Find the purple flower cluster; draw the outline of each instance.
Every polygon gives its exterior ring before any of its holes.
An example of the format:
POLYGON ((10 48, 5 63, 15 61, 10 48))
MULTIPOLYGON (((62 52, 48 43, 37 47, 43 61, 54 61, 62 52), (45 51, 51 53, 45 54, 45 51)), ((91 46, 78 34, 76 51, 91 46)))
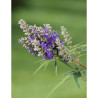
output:
POLYGON ((63 59, 66 63, 67 62, 70 60, 70 55, 69 57, 67 56, 68 54, 64 45, 63 41, 62 41, 58 38, 60 38, 60 35, 58 35, 57 31, 52 30, 52 27, 48 24, 44 24, 44 28, 40 27, 35 26, 37 25, 32 26, 28 26, 28 24, 26 24, 26 23, 22 18, 20 21, 19 19, 20 28, 24 30, 22 31, 26 33, 24 34, 28 36, 24 38, 21 38, 19 41, 19 43, 23 44, 24 47, 33 55, 38 56, 42 56, 44 60, 45 59, 53 59, 54 57, 58 57, 63 59))

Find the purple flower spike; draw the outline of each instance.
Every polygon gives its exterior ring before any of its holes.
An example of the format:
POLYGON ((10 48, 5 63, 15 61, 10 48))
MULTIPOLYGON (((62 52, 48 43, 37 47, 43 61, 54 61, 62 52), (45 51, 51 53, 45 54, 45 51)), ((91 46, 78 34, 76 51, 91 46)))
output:
MULTIPOLYGON (((35 26, 37 25, 32 26, 32 25, 30 26, 27 24, 26 23, 22 18, 18 23, 20 24, 20 28, 24 30, 22 31, 26 33, 24 34, 28 37, 26 37, 19 39, 19 43, 21 43, 29 52, 30 53, 33 55, 38 56, 42 56, 44 61, 45 58, 46 60, 51 59, 55 58, 54 57, 54 56, 60 58, 61 60, 62 58, 64 62, 72 61, 74 60, 70 58, 72 57, 69 55, 69 50, 67 50, 67 49, 64 45, 63 41, 61 41, 59 37, 60 37, 60 36, 56 30, 52 30, 52 26, 51 28, 50 24, 44 24, 44 28, 40 26, 40 27, 35 26)), ((67 40, 65 39, 69 39, 67 38, 71 39, 67 33, 65 31, 66 31, 64 27, 62 27, 62 32, 65 32, 61 34, 64 35, 64 37, 65 41, 67 40)), ((72 42, 67 42, 70 43, 72 42)))

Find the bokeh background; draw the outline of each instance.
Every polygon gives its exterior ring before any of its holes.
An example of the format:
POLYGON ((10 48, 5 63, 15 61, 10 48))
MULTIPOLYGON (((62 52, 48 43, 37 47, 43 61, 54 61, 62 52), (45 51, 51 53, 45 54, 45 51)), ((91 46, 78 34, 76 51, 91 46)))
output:
MULTIPOLYGON (((85 44, 86 42, 86 0, 12 0, 12 98, 44 98, 48 95, 52 88, 56 86, 65 76, 63 73, 69 70, 69 68, 63 64, 59 62, 58 63, 58 75, 56 78, 54 71, 54 63, 49 64, 49 65, 45 71, 43 67, 34 77, 33 74, 36 69, 37 69, 40 64, 41 63, 33 63, 41 59, 41 57, 37 57, 33 56, 24 48, 18 43, 18 39, 22 37, 24 37, 24 33, 22 31, 19 27, 18 22, 19 19, 25 19, 27 23, 31 25, 35 24, 38 26, 45 24, 51 24, 51 25, 55 31, 56 29, 60 35, 61 35, 60 26, 64 25, 67 29, 69 33, 72 37, 73 45, 76 44, 80 43, 85 44)), ((49 98, 86 98, 86 82, 82 81, 81 82, 81 88, 79 89, 76 84, 73 78, 72 76, 72 78, 68 80, 61 86, 51 95, 50 94, 49 98)), ((86 64, 86 56, 82 56, 80 60, 84 64, 86 64)), ((61 36, 61 38, 63 41, 63 36, 61 36)))

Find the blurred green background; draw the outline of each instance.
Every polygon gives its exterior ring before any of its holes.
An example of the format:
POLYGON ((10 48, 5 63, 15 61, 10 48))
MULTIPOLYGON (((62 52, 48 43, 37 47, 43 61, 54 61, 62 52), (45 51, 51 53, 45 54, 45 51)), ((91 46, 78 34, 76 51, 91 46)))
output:
MULTIPOLYGON (((24 37, 24 33, 22 31, 19 27, 18 22, 19 19, 25 19, 27 23, 31 25, 35 24, 38 26, 45 24, 51 24, 51 25, 55 31, 56 29, 61 36, 61 33, 60 26, 64 25, 67 29, 67 30, 72 37, 73 45, 76 44, 81 43, 85 44, 86 42, 86 0, 12 0, 12 98, 44 98, 48 95, 52 88, 56 86, 65 76, 63 73, 69 70, 69 68, 58 61, 58 75, 56 78, 54 71, 54 63, 49 64, 45 72, 43 67, 35 76, 33 76, 33 72, 37 69, 40 64, 41 63, 33 63, 41 59, 41 57, 37 57, 33 56, 24 48, 18 43, 18 39, 22 37, 24 37)), ((72 76, 72 78, 68 80, 52 94, 49 98, 86 98, 86 82, 82 81, 81 84, 81 88, 79 89, 76 84, 73 78, 72 76)), ((84 56, 79 60, 85 64, 86 64, 86 56, 84 56)), ((63 39, 62 35, 60 39, 63 39)))

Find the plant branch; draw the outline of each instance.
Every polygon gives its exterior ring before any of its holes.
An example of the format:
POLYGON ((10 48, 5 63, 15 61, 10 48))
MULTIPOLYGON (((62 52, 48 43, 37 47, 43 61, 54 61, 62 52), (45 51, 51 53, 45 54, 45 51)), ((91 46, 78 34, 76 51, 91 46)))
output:
POLYGON ((81 63, 82 62, 77 61, 78 64, 86 69, 87 69, 87 67, 81 63))

